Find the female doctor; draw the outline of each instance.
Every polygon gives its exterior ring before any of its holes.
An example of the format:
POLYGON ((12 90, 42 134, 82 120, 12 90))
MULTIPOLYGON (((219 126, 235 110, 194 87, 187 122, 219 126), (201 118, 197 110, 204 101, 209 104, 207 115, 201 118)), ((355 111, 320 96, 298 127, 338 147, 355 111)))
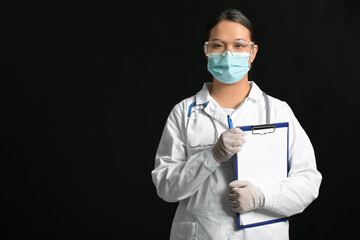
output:
POLYGON ((168 117, 157 151, 155 161, 155 168, 152 172, 152 178, 159 196, 166 201, 179 203, 172 225, 170 239, 216 239, 269 239, 280 240, 289 238, 289 222, 285 221, 251 228, 237 229, 237 214, 262 209, 284 216, 290 216, 301 212, 317 197, 322 177, 317 170, 314 153, 310 140, 294 115, 287 103, 264 94, 254 82, 248 81, 248 72, 258 52, 258 47, 254 42, 254 35, 251 23, 239 10, 229 9, 218 14, 209 24, 204 49, 208 62, 207 67, 213 78, 212 83, 205 83, 202 89, 195 95, 186 99, 175 105, 168 117), (240 151, 246 140, 246 135, 238 128, 229 129, 228 116, 232 121, 234 126, 265 124, 267 112, 272 122, 289 122, 289 171, 288 178, 278 183, 260 187, 246 181, 235 180, 234 154, 240 151))

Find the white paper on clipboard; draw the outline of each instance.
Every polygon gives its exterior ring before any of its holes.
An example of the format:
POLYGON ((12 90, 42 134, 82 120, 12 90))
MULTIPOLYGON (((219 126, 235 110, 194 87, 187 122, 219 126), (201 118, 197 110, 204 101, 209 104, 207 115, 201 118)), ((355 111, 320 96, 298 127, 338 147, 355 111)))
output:
MULTIPOLYGON (((246 133, 246 142, 236 157, 236 176, 237 180, 246 180, 260 187, 270 185, 281 181, 287 177, 289 165, 288 164, 289 158, 288 133, 289 123, 274 123, 276 124, 265 125, 252 126, 239 127, 246 133)), ((276 222, 289 220, 286 217, 264 209, 259 209, 246 213, 240 214, 238 218, 238 227, 241 228, 251 227, 268 224, 276 222)))

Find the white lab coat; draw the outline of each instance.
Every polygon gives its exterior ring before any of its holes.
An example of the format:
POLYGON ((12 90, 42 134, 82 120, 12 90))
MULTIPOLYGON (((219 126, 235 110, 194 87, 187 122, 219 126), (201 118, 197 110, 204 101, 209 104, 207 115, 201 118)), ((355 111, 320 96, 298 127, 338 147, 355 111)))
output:
MULTIPOLYGON (((228 184, 235 179, 234 157, 225 162, 218 164, 213 157, 210 146, 192 148, 188 146, 214 143, 214 126, 209 118, 213 118, 218 135, 228 129, 227 117, 224 111, 214 99, 209 94, 210 83, 205 83, 203 89, 194 96, 186 99, 175 105, 168 117, 157 151, 155 161, 155 168, 152 172, 152 178, 159 196, 167 202, 179 202, 172 226, 170 239, 175 240, 197 239, 206 240, 213 239, 217 240, 226 239, 269 239, 280 240, 289 238, 288 231, 289 227, 288 222, 283 222, 239 230, 237 228, 236 214, 232 211, 228 201, 228 184), (188 113, 190 105, 196 101, 197 105, 193 107, 192 114, 188 121, 188 113), (205 108, 200 104, 207 103, 205 108), (185 131, 188 123, 189 129, 185 131)), ((269 96, 270 118, 271 122, 289 122, 289 141, 290 163, 289 177, 285 180, 262 188, 265 198, 265 204, 264 208, 287 217, 301 212, 317 197, 322 177, 317 170, 314 153, 310 140, 297 120, 289 106, 284 102, 269 96)), ((264 124, 266 120, 265 102, 262 92, 254 82, 249 82, 251 86, 250 94, 237 108, 231 115, 233 126, 264 124)))

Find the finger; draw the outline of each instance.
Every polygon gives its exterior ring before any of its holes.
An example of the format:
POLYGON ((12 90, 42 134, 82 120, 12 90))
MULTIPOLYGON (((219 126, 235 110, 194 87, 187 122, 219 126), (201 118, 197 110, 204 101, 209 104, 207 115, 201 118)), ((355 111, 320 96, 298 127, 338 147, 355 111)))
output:
POLYGON ((242 146, 238 146, 234 147, 229 144, 225 144, 224 147, 224 148, 229 154, 230 155, 232 156, 233 155, 240 151, 240 150, 242 146))
POLYGON ((236 208, 240 207, 240 205, 238 201, 229 201, 229 203, 232 208, 236 208))
POLYGON ((232 148, 237 147, 242 147, 244 143, 240 140, 235 140, 237 141, 229 141, 225 143, 225 146, 228 147, 232 148))
POLYGON ((227 144, 232 146, 236 146, 243 145, 245 142, 246 144, 246 139, 240 135, 231 135, 227 136, 227 137, 223 139, 224 144, 227 144))
POLYGON ((247 134, 238 127, 236 127, 231 129, 230 128, 227 132, 230 134, 235 135, 245 136, 247 134))
POLYGON ((225 156, 232 156, 234 154, 230 149, 229 145, 220 142, 220 144, 221 148, 219 149, 221 153, 225 156))
POLYGON ((228 134, 226 138, 224 139, 227 141, 240 141, 244 143, 246 142, 246 138, 243 136, 239 134, 228 134))
POLYGON ((235 154, 241 151, 242 147, 243 146, 237 146, 239 147, 233 147, 235 148, 231 149, 232 153, 233 151, 234 153, 235 154))
POLYGON ((245 180, 234 180, 236 181, 231 181, 233 182, 229 183, 229 187, 232 188, 242 188, 247 186, 251 183, 245 180))
POLYGON ((235 155, 239 150, 240 152, 241 147, 236 147, 234 148, 230 146, 227 147, 228 153, 229 151, 231 156, 235 155))
POLYGON ((246 140, 240 139, 239 140, 228 143, 228 146, 235 148, 240 147, 240 148, 243 147, 246 142, 246 140))
POLYGON ((234 201, 238 199, 239 197, 240 196, 236 193, 232 193, 230 192, 228 197, 229 199, 229 201, 234 201))
POLYGON ((240 129, 241 132, 239 133, 243 136, 246 136, 246 132, 242 130, 241 130, 240 126, 236 126, 236 128, 240 129))
POLYGON ((232 128, 226 131, 229 133, 232 134, 240 134, 242 130, 238 128, 234 127, 236 128, 232 128))
POLYGON ((243 145, 245 142, 246 144, 246 138, 240 135, 230 134, 228 134, 223 140, 224 144, 227 144, 232 146, 236 146, 243 145))
POLYGON ((239 199, 241 196, 242 195, 244 194, 244 188, 240 188, 236 187, 235 188, 231 188, 229 194, 235 195, 234 196, 235 199, 239 199))
POLYGON ((242 211, 241 207, 239 206, 240 207, 236 207, 234 208, 233 206, 232 211, 233 211, 237 213, 241 213, 242 211))
POLYGON ((241 136, 240 140, 243 144, 247 142, 246 138, 244 137, 246 136, 241 136))
POLYGON ((225 133, 229 135, 236 135, 241 136, 245 133, 239 128, 230 128, 232 129, 228 129, 225 133))

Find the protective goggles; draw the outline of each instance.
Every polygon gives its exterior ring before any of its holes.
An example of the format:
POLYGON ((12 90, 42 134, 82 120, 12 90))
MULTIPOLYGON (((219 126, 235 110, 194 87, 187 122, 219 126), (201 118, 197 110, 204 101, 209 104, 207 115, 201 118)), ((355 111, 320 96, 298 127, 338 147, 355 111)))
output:
POLYGON ((209 57, 222 56, 224 56, 229 49, 233 55, 239 55, 243 56, 246 55, 250 56, 253 54, 254 46, 254 42, 248 42, 243 40, 225 41, 219 41, 215 40, 217 41, 208 41, 204 43, 204 50, 205 54, 209 57))

